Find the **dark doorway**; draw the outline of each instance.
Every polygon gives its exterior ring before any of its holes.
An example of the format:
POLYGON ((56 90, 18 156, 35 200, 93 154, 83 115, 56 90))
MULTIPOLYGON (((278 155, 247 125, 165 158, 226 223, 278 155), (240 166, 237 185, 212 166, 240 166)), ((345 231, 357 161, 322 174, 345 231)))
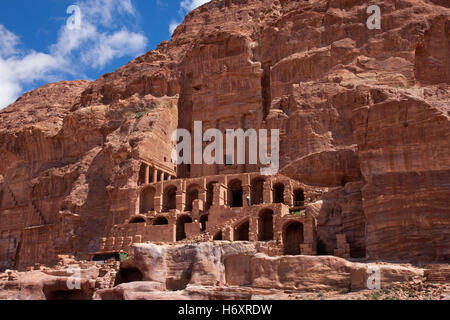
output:
POLYGON ((251 205, 255 205, 262 204, 263 202, 264 179, 262 178, 255 178, 251 183, 251 205))
POLYGON ((297 221, 295 221, 286 224, 283 231, 284 255, 300 255, 300 244, 302 244, 304 240, 303 237, 303 224, 297 221))
POLYGON ((175 186, 171 186, 165 189, 163 196, 163 210, 164 212, 168 212, 171 210, 176 209, 176 201, 177 189, 175 186))
POLYGON ((143 276, 139 269, 137 268, 121 268, 116 277, 115 283, 114 285, 116 286, 123 283, 136 282, 141 281, 143 280, 143 276))
POLYGON ((258 240, 261 241, 269 241, 273 240, 273 211, 269 209, 264 209, 266 210, 261 211, 258 218, 258 240))
POLYGON ((273 203, 284 203, 284 192, 285 188, 284 184, 280 183, 276 184, 275 184, 273 188, 273 203))
POLYGON ((221 241, 223 239, 222 232, 223 231, 220 231, 216 233, 213 238, 213 241, 221 241))
POLYGON ((245 220, 247 221, 243 222, 235 228, 234 235, 234 241, 249 241, 249 220, 245 220))
POLYGON ((294 191, 294 206, 304 206, 305 197, 304 196, 304 191, 302 189, 298 189, 294 191))
POLYGON ((131 224, 144 223, 147 221, 142 217, 132 217, 134 218, 130 219, 129 223, 131 224))
POLYGON ((242 184, 240 180, 234 180, 230 182, 228 186, 229 190, 229 197, 230 207, 242 207, 243 205, 243 193, 242 184))
POLYGON ((153 221, 153 225, 168 225, 168 221, 167 218, 163 217, 158 217, 153 221))
POLYGON ((192 218, 186 215, 182 215, 177 219, 176 230, 176 241, 180 241, 184 239, 186 239, 185 226, 186 223, 193 223, 192 218))

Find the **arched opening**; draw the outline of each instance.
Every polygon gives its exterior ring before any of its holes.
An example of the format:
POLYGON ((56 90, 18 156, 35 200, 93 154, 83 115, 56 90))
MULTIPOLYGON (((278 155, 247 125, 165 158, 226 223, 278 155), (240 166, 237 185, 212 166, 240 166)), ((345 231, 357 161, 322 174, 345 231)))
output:
POLYGON ((145 223, 146 221, 143 217, 137 216, 138 217, 134 217, 129 220, 129 223, 132 224, 145 223))
POLYGON ((258 220, 258 240, 261 241, 269 241, 273 240, 273 211, 269 209, 265 209, 259 213, 258 220))
POLYGON ((229 194, 228 200, 231 208, 232 207, 242 207, 243 205, 243 193, 242 184, 240 180, 236 179, 232 181, 228 184, 229 194))
POLYGON ((206 191, 206 197, 205 210, 210 210, 208 209, 212 206, 214 197, 214 184, 219 182, 215 181, 212 181, 207 184, 206 191))
POLYGON ((251 205, 263 204, 263 197, 264 179, 262 178, 255 178, 251 183, 251 205))
POLYGON ((192 211, 193 207, 193 201, 199 199, 199 192, 200 186, 199 186, 195 184, 189 186, 186 191, 186 200, 185 211, 192 211))
POLYGON ((131 267, 133 268, 121 268, 118 273, 116 277, 114 286, 124 283, 136 282, 141 281, 143 280, 143 276, 139 269, 137 268, 131 267))
POLYGON ((147 213, 155 210, 154 201, 156 191, 154 187, 149 187, 142 190, 140 198, 140 213, 147 213))
POLYGON ((305 197, 304 195, 304 191, 301 189, 296 189, 294 192, 294 205, 297 206, 304 206, 305 197))
POLYGON ((171 210, 176 209, 176 202, 177 188, 174 186, 170 186, 166 188, 163 195, 163 212, 168 212, 171 210))
POLYGON ((236 227, 234 231, 234 241, 249 241, 249 220, 247 219, 236 227))
POLYGON ((219 241, 223 240, 222 231, 220 231, 216 233, 213 238, 213 241, 219 241))
POLYGON ((284 184, 280 183, 278 183, 274 185, 273 190, 273 203, 284 203, 284 192, 285 188, 284 184))
POLYGON ((153 225, 168 225, 168 222, 167 218, 161 216, 159 217, 158 217, 153 221, 153 225))
POLYGON ((303 224, 297 221, 295 221, 286 223, 283 229, 283 233, 284 255, 300 255, 300 244, 302 244, 304 240, 303 235, 303 224))
POLYGON ((193 222, 191 217, 187 215, 182 215, 177 219, 176 228, 176 241, 180 241, 184 239, 186 239, 185 226, 186 223, 191 223, 193 222))
POLYGON ((205 231, 207 227, 207 223, 209 215, 207 214, 205 214, 200 217, 199 221, 201 224, 201 231, 205 231))

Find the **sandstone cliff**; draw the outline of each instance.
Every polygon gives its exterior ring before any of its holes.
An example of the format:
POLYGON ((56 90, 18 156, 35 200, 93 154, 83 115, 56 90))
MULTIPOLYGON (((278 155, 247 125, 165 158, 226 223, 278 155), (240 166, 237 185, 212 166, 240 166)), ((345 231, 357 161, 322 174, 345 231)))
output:
MULTIPOLYGON (((447 1, 403 0, 377 1, 382 11, 382 30, 369 30, 366 26, 368 3, 363 0, 254 0, 214 0, 190 13, 168 41, 116 71, 93 82, 79 81, 50 84, 26 94, 0 113, 0 268, 23 268, 36 262, 55 264, 58 254, 71 253, 81 258, 98 249, 100 238, 106 235, 114 224, 123 223, 135 210, 141 159, 170 168, 171 134, 176 127, 189 128, 193 120, 202 120, 212 127, 281 128, 281 172, 310 186, 330 188, 316 204, 321 254, 331 254, 336 247, 336 234, 346 234, 355 256, 379 259, 450 260, 450 9, 447 1)), ((196 169, 192 168, 191 175, 209 174, 196 169)), ((179 168, 179 176, 186 176, 185 168, 179 168)))

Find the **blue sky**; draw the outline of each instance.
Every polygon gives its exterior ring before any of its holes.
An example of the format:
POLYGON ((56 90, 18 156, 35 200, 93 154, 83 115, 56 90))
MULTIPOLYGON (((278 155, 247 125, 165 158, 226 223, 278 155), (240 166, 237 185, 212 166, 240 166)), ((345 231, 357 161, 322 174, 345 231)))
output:
POLYGON ((170 39, 171 33, 189 11, 210 0, 38 0, 17 0, 13 1, 3 1, 0 13, 0 109, 12 103, 22 94, 49 82, 64 80, 83 79, 93 80, 105 73, 112 72, 132 59, 156 47, 161 41, 170 39), (81 20, 75 20, 76 12, 67 13, 67 8, 75 4, 80 10, 81 20), (70 21, 77 24, 77 28, 71 28, 70 21))

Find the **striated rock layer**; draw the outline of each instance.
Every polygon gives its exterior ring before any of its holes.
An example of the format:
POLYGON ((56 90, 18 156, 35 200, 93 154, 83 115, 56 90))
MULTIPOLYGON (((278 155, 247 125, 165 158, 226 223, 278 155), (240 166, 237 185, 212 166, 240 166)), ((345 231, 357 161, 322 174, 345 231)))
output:
MULTIPOLYGON (((446 1, 404 0, 381 0, 377 2, 382 12, 382 30, 369 30, 366 26, 368 3, 363 0, 284 0, 226 1, 214 0, 191 12, 176 30, 172 39, 114 72, 103 76, 94 82, 78 81, 50 84, 26 94, 0 113, 0 269, 11 268, 22 269, 37 262, 49 264, 56 263, 58 254, 73 254, 81 259, 98 250, 101 238, 107 236, 114 225, 125 223, 136 212, 141 160, 156 165, 171 175, 197 177, 225 173, 258 171, 258 166, 219 169, 206 165, 180 166, 176 173, 171 161, 171 134, 177 127, 191 129, 193 121, 202 120, 206 128, 276 128, 281 130, 281 173, 313 188, 327 188, 316 204, 319 253, 330 254, 336 249, 336 234, 346 234, 353 256, 381 259, 449 261, 450 252, 450 10, 446 1)), ((276 260, 289 266, 307 258, 286 257, 276 260)))
POLYGON ((450 277, 449 269, 437 264, 426 265, 425 268, 404 264, 351 262, 334 256, 297 256, 271 257, 259 252, 258 244, 250 243, 213 242, 190 245, 168 245, 138 244, 133 247, 133 256, 122 263, 119 270, 117 261, 102 265, 91 262, 78 262, 69 257, 60 257, 58 265, 53 268, 40 266, 38 270, 23 272, 8 271, 4 274, 0 274, 0 299, 21 299, 58 300, 62 299, 127 300, 190 300, 243 299, 262 300, 285 299, 369 299, 391 298, 422 299, 445 299, 450 292, 450 288, 442 279, 442 273, 450 277), (366 290, 374 269, 378 270, 380 277, 379 288, 374 291, 366 290), (78 288, 72 274, 74 268, 78 268, 78 288), (73 288, 68 287, 67 283, 73 284, 73 288))

